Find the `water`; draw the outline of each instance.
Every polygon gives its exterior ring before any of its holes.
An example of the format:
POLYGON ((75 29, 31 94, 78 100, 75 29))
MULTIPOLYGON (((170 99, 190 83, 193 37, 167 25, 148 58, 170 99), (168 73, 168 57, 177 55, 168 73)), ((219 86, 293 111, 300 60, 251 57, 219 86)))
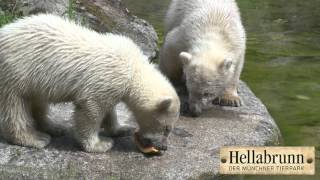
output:
MULTIPOLYGON (((263 101, 281 129, 285 145, 300 146, 316 146, 317 150, 317 176, 309 176, 287 177, 283 176, 247 177, 244 179, 320 179, 320 0, 310 0, 306 1, 296 0, 269 0, 265 1, 249 0, 238 0, 242 15, 243 22, 247 32, 248 38, 247 42, 246 63, 242 75, 242 79, 247 82, 258 97, 263 101)), ((170 1, 168 0, 123 0, 134 14, 148 20, 155 26, 161 40, 163 35, 163 21, 166 10, 170 1)))

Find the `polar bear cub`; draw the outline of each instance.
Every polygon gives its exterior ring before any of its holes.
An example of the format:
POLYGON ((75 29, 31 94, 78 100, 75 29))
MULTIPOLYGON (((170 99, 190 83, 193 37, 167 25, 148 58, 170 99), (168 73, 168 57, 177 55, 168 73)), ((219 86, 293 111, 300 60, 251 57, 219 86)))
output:
POLYGON ((202 110, 202 98, 206 98, 210 97, 214 103, 218 103, 222 105, 237 106, 241 106, 241 100, 237 92, 237 86, 244 62, 246 37, 244 28, 241 22, 240 14, 235 0, 172 0, 165 20, 166 32, 165 42, 160 55, 160 69, 173 82, 183 82, 185 81, 189 95, 189 109, 195 115, 199 115, 202 110))
POLYGON ((151 142, 154 147, 165 149, 165 140, 174 123, 178 118, 180 105, 179 99, 174 89, 167 79, 151 65, 141 51, 133 41, 121 35, 107 34, 100 34, 53 15, 43 14, 25 18, 3 27, 0 32, 0 130, 2 135, 7 141, 18 145, 41 148, 47 145, 51 137, 44 131, 51 127, 46 127, 48 103, 73 102, 75 106, 75 111, 73 116, 75 123, 74 136, 84 150, 88 152, 104 152, 110 149, 112 145, 112 139, 99 137, 98 133, 103 119, 115 121, 114 106, 120 101, 126 103, 134 115, 140 127, 140 134, 151 142))

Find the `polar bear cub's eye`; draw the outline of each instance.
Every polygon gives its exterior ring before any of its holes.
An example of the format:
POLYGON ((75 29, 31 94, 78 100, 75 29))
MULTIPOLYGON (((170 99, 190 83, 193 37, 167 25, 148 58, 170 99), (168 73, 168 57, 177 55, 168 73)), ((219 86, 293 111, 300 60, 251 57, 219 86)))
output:
POLYGON ((233 63, 233 62, 231 58, 226 58, 223 63, 223 69, 224 71, 228 71, 231 67, 233 63))

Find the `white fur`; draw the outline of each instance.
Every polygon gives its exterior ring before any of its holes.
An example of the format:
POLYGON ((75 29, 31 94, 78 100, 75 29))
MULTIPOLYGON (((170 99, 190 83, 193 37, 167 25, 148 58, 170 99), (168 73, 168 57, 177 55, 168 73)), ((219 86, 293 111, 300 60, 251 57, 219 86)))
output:
POLYGON ((177 119, 179 111, 179 100, 171 84, 148 61, 136 44, 128 38, 120 35, 109 34, 100 34, 53 15, 45 14, 25 18, 5 26, 0 31, 0 127, 3 137, 15 144, 34 147, 43 147, 49 143, 49 136, 42 133, 42 127, 37 129, 35 125, 45 121, 48 103, 73 102, 76 107, 74 118, 76 124, 75 137, 86 151, 93 152, 104 152, 111 148, 112 142, 109 138, 103 141, 98 136, 98 131, 103 117, 114 117, 113 107, 120 101, 124 101, 134 113, 140 126, 142 132, 154 132, 162 130, 164 126, 172 125, 177 119), (159 104, 170 97, 172 103, 164 110, 158 111, 159 104))
MULTIPOLYGON (((200 109, 199 105, 201 100, 205 94, 210 94, 213 98, 236 93, 237 86, 244 61, 246 36, 245 31, 241 22, 240 14, 235 0, 173 0, 169 8, 165 22, 166 28, 166 35, 165 42, 160 57, 160 69, 165 74, 174 82, 182 80, 184 75, 189 93, 189 105, 199 107, 191 107, 191 110, 200 109)), ((241 102, 238 95, 228 100, 241 102)), ((233 104, 228 101, 227 105, 233 104)))

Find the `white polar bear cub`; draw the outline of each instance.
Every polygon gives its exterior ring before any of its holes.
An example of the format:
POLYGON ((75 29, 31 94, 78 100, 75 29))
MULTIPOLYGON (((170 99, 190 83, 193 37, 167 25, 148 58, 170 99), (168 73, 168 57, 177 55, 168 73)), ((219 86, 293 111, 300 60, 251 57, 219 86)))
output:
POLYGON ((237 92, 237 86, 244 62, 246 37, 244 28, 241 22, 240 14, 235 0, 173 0, 168 10, 165 23, 166 27, 166 35, 165 42, 160 57, 160 68, 162 72, 168 76, 171 81, 178 82, 185 79, 189 95, 189 107, 191 112, 195 115, 199 115, 202 110, 201 104, 203 97, 207 96, 218 101, 212 101, 221 105, 240 106, 241 102, 237 92))
POLYGON ((49 143, 51 137, 43 131, 51 127, 44 127, 47 120, 48 103, 73 102, 75 106, 74 119, 75 123, 74 136, 84 150, 88 152, 104 152, 110 149, 113 145, 111 138, 103 138, 98 135, 103 119, 115 122, 114 106, 120 101, 125 102, 132 111, 140 127, 141 136, 149 139, 157 149, 165 148, 165 140, 174 123, 178 118, 180 105, 179 99, 174 89, 167 79, 151 65, 141 51, 133 41, 121 35, 105 34, 100 34, 53 15, 42 14, 25 18, 3 27, 0 32, 0 130, 3 136, 7 141, 18 145, 41 148, 49 143))

